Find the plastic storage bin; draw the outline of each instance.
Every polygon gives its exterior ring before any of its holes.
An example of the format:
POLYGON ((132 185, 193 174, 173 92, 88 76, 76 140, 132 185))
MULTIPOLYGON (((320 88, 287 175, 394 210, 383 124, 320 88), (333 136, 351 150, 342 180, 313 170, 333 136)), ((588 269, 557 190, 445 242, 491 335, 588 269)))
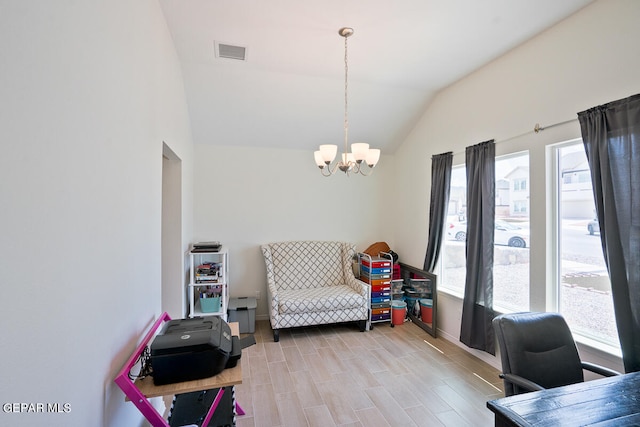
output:
POLYGON ((238 298, 229 298, 228 316, 229 322, 239 322, 239 333, 255 333, 255 312, 257 304, 256 299, 252 297, 242 297, 238 298))
POLYGON ((404 322, 407 310, 406 305, 404 301, 393 300, 391 305, 392 315, 392 325, 402 325, 404 322))
POLYGON ((200 299, 201 309, 203 313, 214 313, 220 311, 220 296, 210 297, 205 298, 201 297, 200 299))

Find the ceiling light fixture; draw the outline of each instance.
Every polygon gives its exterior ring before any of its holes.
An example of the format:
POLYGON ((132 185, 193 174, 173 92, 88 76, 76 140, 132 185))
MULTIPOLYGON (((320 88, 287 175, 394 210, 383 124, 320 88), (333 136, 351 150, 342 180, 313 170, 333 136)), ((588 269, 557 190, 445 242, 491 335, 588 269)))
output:
POLYGON ((332 176, 338 169, 347 175, 351 172, 355 173, 359 173, 366 176, 370 174, 372 169, 378 162, 380 155, 380 149, 370 149, 369 144, 363 143, 355 143, 351 145, 352 152, 348 153, 348 99, 347 95, 348 89, 348 71, 347 40, 354 32, 353 28, 343 27, 338 32, 340 36, 344 37, 345 48, 344 61, 345 65, 344 106, 344 152, 342 153, 341 160, 332 167, 331 164, 335 158, 338 150, 338 145, 320 145, 318 150, 314 152, 315 162, 320 169, 323 176, 332 176), (369 172, 365 174, 365 163, 368 167, 369 172))

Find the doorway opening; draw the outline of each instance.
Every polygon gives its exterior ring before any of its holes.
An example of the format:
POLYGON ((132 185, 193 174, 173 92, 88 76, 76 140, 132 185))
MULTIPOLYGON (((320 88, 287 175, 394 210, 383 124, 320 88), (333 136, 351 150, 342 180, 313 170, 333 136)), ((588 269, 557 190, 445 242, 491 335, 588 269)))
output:
POLYGON ((161 310, 169 313, 172 318, 184 318, 186 314, 186 301, 183 283, 182 227, 182 185, 181 160, 163 141, 162 168, 161 254, 161 293, 161 310))

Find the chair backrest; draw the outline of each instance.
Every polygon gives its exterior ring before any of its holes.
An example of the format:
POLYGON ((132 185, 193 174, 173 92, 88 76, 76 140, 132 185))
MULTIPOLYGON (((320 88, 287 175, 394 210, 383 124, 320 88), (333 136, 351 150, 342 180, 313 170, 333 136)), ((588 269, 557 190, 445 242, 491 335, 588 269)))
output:
MULTIPOLYGON (((545 313, 528 312, 499 315, 492 321, 499 345, 503 372, 517 375, 534 382, 545 388, 550 388, 585 381, 578 352, 570 330, 564 318, 559 313, 545 313)), ((505 396, 521 393, 527 391, 505 381, 505 396)))
POLYGON ((278 289, 294 290, 329 286, 342 285, 346 283, 346 274, 354 275, 351 266, 352 259, 355 254, 355 245, 346 242, 326 241, 288 241, 262 245, 262 250, 266 264, 268 281, 278 289))

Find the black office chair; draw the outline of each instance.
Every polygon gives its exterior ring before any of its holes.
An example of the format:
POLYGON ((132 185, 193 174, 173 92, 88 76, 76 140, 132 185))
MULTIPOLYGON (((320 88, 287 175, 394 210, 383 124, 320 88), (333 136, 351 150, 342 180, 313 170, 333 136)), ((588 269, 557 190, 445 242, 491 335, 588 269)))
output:
POLYGON ((559 313, 545 313, 528 312, 524 313, 506 314, 497 316, 492 323, 497 336, 500 351, 503 373, 499 376, 504 379, 505 396, 546 389, 584 381, 583 368, 604 376, 620 375, 620 373, 607 368, 580 360, 575 342, 564 318, 559 313))

